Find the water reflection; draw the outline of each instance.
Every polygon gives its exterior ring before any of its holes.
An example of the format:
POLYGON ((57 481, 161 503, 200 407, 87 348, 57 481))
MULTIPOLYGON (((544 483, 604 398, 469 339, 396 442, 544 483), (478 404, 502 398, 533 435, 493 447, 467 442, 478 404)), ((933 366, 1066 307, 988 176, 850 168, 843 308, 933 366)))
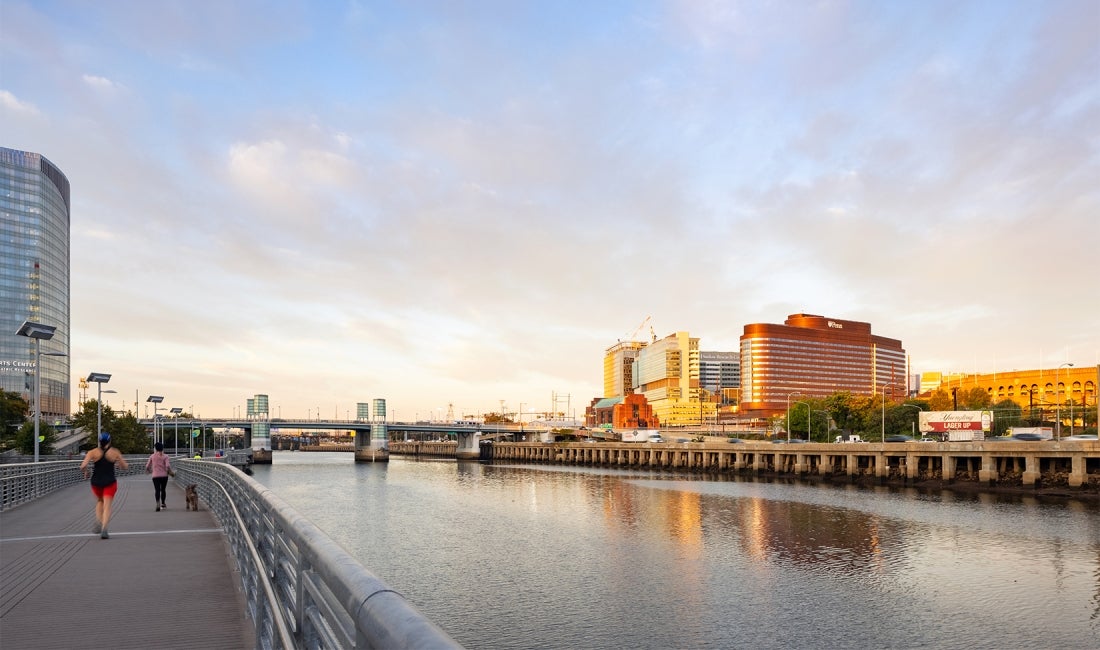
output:
POLYGON ((274 466, 257 469, 255 477, 304 513, 469 647, 701 648, 706 647, 1100 647, 1100 514, 1094 504, 993 495, 940 493, 803 484, 783 481, 707 480, 658 472, 396 460, 385 466, 356 465, 320 454, 279 452, 274 466))

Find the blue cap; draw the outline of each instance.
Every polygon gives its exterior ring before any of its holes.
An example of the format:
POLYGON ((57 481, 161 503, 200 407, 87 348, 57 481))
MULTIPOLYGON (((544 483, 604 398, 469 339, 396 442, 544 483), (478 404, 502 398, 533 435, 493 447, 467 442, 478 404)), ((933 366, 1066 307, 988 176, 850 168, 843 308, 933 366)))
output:
POLYGON ((110 441, 110 434, 105 431, 99 434, 99 441, 101 442, 105 442, 110 441))

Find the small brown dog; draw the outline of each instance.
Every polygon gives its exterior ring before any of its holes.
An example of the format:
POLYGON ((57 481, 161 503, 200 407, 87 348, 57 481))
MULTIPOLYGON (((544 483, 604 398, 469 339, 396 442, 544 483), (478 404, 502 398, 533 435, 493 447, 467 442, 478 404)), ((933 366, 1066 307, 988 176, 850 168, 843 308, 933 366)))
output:
POLYGON ((190 484, 185 488, 186 509, 198 511, 198 501, 197 484, 190 484))

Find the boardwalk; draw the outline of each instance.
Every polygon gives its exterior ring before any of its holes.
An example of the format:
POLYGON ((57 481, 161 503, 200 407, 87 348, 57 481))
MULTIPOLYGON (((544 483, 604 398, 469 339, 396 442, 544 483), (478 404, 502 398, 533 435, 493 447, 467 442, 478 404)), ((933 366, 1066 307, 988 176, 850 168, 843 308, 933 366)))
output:
POLYGON ((221 530, 200 502, 200 512, 184 511, 183 490, 170 479, 166 511, 155 512, 152 483, 146 475, 121 478, 107 541, 92 533, 95 502, 87 482, 58 491, 0 514, 0 647, 9 648, 250 648, 255 646, 251 621, 245 616, 245 600, 221 530))

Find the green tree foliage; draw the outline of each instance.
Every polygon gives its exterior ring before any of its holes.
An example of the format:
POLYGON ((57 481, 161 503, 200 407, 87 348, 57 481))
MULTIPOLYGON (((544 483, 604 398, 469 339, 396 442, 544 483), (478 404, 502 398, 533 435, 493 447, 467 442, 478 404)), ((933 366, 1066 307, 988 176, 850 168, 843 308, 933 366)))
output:
MULTIPOLYGON (((98 402, 94 399, 90 399, 80 403, 80 409, 71 415, 70 420, 74 429, 78 429, 82 428, 89 434, 88 443, 95 444, 95 435, 97 427, 97 418, 98 414, 97 409, 98 402)), ((110 406, 104 405, 102 414, 103 418, 104 429, 108 429, 107 424, 114 419, 115 415, 110 406)))
POLYGON ((111 444, 124 454, 138 454, 151 452, 152 446, 150 432, 137 419, 132 413, 118 414, 109 405, 103 404, 101 415, 98 411, 98 403, 94 398, 81 403, 79 411, 73 414, 71 418, 74 428, 82 427, 87 434, 82 449, 90 449, 98 444, 97 433, 97 418, 102 417, 102 430, 111 434, 111 444))
POLYGON ((981 410, 988 409, 992 403, 992 399, 988 391, 980 387, 974 387, 967 389, 960 389, 958 396, 960 410, 981 410))
POLYGON ((26 419, 29 411, 29 406, 19 393, 0 390, 0 449, 10 449, 18 446, 16 440, 19 429, 26 419))
POLYGON ((152 439, 149 431, 130 411, 120 416, 113 415, 109 430, 104 420, 104 429, 110 432, 112 445, 124 454, 137 454, 152 453, 152 439))
POLYGON ((928 402, 929 409, 933 411, 946 411, 953 410, 954 406, 954 400, 952 394, 943 388, 937 388, 932 394, 928 402))
MULTIPOLYGON (((34 423, 32 419, 27 421, 21 426, 16 435, 15 445, 23 455, 34 455, 34 423)), ((39 456, 52 455, 54 451, 54 445, 57 440, 57 434, 53 426, 44 420, 39 420, 39 456)))
POLYGON ((1022 411, 1021 407, 1011 400, 1006 399, 993 405, 990 410, 993 412, 992 435, 998 436, 1005 435, 1010 428, 1019 426, 1023 426, 1027 424, 1022 411))

